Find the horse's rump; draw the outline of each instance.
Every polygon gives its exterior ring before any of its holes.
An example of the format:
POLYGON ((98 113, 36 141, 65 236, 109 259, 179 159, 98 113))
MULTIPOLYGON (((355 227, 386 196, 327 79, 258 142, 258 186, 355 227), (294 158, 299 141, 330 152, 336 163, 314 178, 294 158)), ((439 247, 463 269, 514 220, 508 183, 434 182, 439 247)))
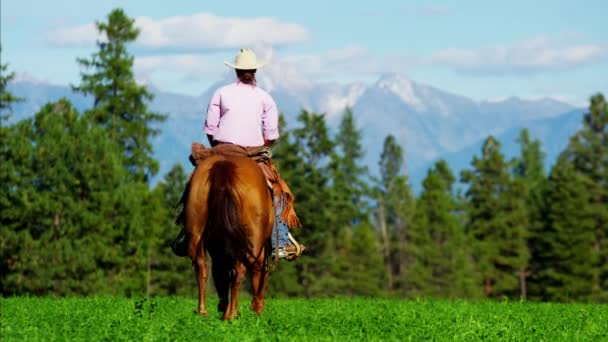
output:
POLYGON ((263 243, 270 235, 274 220, 272 202, 263 174, 255 162, 247 158, 231 156, 214 156, 208 158, 198 165, 191 181, 188 198, 188 209, 187 216, 189 220, 196 220, 198 224, 185 226, 195 228, 189 235, 199 241, 191 241, 191 247, 196 247, 190 254, 198 252, 200 242, 213 258, 230 264, 239 261, 248 266, 258 255, 263 243))

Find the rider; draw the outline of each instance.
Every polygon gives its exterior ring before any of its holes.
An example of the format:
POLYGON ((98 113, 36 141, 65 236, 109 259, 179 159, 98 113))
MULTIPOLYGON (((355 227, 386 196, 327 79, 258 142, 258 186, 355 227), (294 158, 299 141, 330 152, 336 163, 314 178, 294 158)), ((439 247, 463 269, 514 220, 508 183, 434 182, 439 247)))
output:
MULTIPOLYGON (((258 63, 256 56, 252 50, 244 48, 240 50, 236 56, 235 63, 223 62, 227 65, 235 69, 237 78, 233 83, 224 86, 216 90, 208 106, 207 115, 204 127, 209 142, 212 147, 222 143, 234 144, 248 147, 253 146, 272 146, 279 136, 278 125, 278 113, 276 105, 272 97, 265 91, 257 86, 255 75, 257 69, 261 67, 264 63, 258 63)), ((281 219, 282 209, 275 195, 275 223, 271 237, 273 254, 278 251, 275 256, 279 258, 285 258, 294 254, 301 247, 289 233, 289 226, 281 219)), ((183 230, 171 246, 176 254, 182 256, 187 255, 187 239, 183 230)))

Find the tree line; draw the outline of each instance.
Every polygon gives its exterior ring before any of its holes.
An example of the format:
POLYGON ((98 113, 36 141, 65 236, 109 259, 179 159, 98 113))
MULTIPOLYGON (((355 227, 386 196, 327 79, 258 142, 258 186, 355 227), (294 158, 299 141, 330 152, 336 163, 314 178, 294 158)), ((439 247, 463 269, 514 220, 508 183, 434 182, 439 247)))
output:
MULTIPOLYGON (((289 131, 281 119, 281 136, 274 149, 275 163, 296 197, 296 209, 304 227, 294 233, 307 247, 306 254, 295 262, 280 262, 270 276, 269 296, 385 296, 399 298, 518 298, 543 301, 575 301, 608 302, 608 106, 602 94, 593 95, 579 131, 575 133, 550 170, 546 170, 541 143, 523 129, 519 136, 520 155, 510 161, 502 154, 500 142, 490 135, 468 168, 456 175, 442 159, 429 168, 418 195, 412 191, 404 164, 404 151, 393 135, 386 136, 378 163, 379 175, 374 177, 363 162, 362 132, 351 109, 344 112, 336 135, 330 132, 324 114, 302 111, 289 131)), ((158 162, 153 157, 150 139, 159 133, 166 115, 148 110, 152 95, 134 80, 133 57, 126 48, 140 34, 132 19, 118 8, 96 25, 106 39, 97 43, 97 51, 88 58, 77 59, 82 68, 81 81, 72 90, 93 97, 94 105, 80 114, 66 98, 46 105, 30 118, 6 125, 16 98, 6 88, 13 75, 2 65, 0 79, 0 175, 2 191, 0 198, 0 294, 5 295, 194 295, 195 283, 189 260, 175 257, 168 246, 179 230, 174 222, 175 210, 189 171, 177 164, 153 187, 149 179, 158 173, 158 162)))

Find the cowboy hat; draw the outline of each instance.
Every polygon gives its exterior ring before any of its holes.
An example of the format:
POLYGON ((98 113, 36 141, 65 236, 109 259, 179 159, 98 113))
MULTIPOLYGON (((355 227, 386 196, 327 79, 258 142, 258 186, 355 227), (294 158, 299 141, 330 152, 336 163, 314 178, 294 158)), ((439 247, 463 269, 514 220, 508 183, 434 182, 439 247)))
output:
POLYGON ((266 63, 262 62, 258 62, 255 53, 251 50, 247 48, 242 48, 236 55, 234 64, 226 61, 225 60, 224 64, 231 67, 235 69, 246 70, 253 70, 257 69, 261 67, 266 63))

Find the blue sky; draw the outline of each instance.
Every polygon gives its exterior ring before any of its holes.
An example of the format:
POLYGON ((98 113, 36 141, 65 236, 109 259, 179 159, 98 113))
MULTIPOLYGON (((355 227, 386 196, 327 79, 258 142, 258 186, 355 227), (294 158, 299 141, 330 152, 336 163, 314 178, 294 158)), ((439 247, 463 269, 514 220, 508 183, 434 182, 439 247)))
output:
POLYGON ((1 21, 2 63, 6 63, 22 77, 60 84, 77 83, 79 68, 74 59, 89 56, 94 50, 95 33, 90 23, 103 19, 115 7, 122 7, 142 28, 140 39, 130 50, 135 54, 137 78, 166 91, 198 95, 228 72, 222 61, 232 59, 238 47, 253 46, 261 57, 270 61, 269 70, 279 82, 281 75, 311 80, 346 82, 356 81, 373 82, 383 73, 396 72, 416 81, 479 100, 518 96, 526 98, 553 97, 584 106, 591 93, 608 91, 608 40, 604 14, 608 12, 608 2, 591 0, 583 2, 565 1, 374 1, 197 1, 183 0, 168 2, 144 1, 81 1, 63 0, 47 1, 1 0, 1 21))

